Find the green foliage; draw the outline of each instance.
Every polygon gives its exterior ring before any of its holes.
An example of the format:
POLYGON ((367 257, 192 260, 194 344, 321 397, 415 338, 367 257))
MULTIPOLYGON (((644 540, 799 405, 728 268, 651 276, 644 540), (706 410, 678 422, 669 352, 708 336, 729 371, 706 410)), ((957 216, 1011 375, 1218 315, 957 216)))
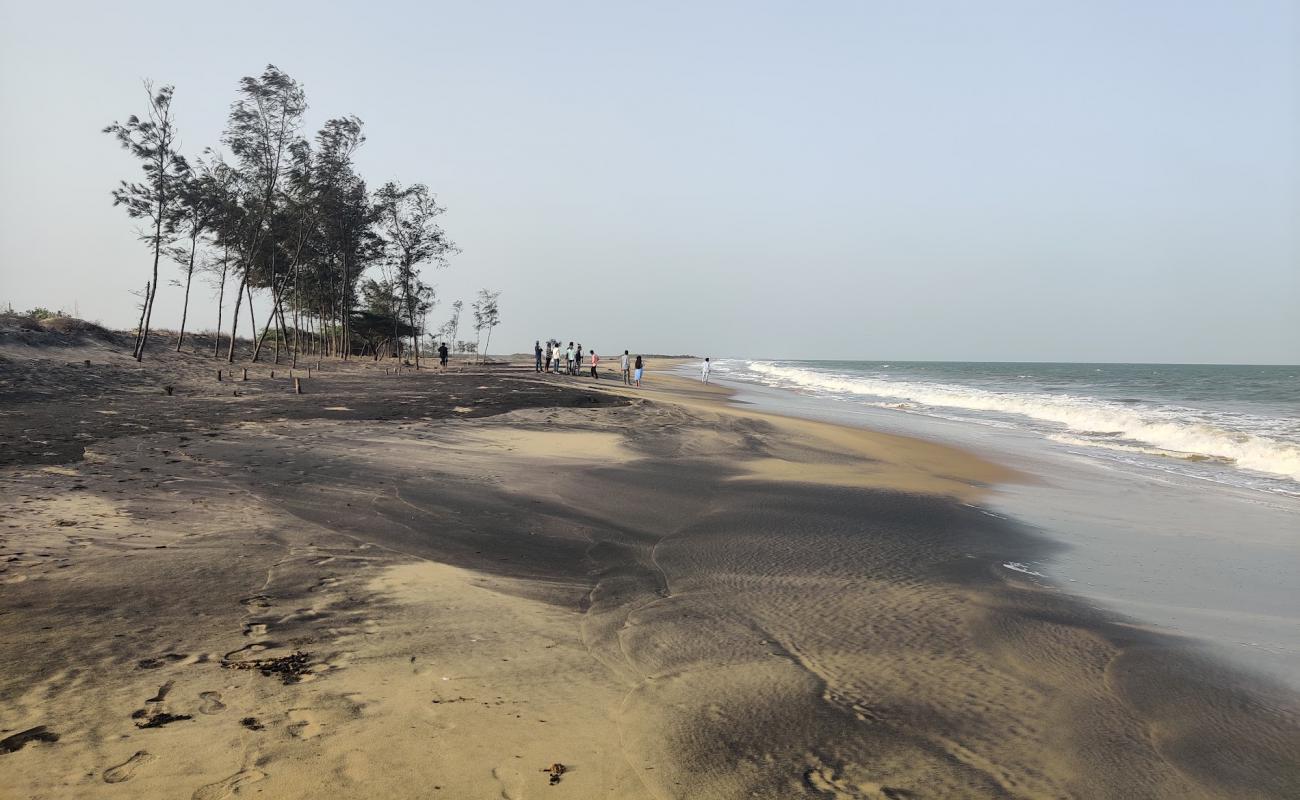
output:
MULTIPOLYGON (((175 151, 175 134, 170 115, 172 86, 152 93, 149 113, 105 128, 144 163, 145 180, 137 184, 123 183, 113 196, 133 216, 154 222, 147 238, 160 253, 183 265, 187 284, 195 267, 215 276, 219 296, 233 298, 233 319, 228 357, 232 359, 241 306, 256 292, 269 290, 276 312, 275 327, 308 332, 323 351, 328 340, 334 353, 350 353, 355 334, 371 344, 407 336, 416 339, 435 300, 434 289, 421 279, 421 266, 445 267, 457 248, 436 222, 444 211, 426 185, 389 182, 372 194, 355 166, 354 156, 366 140, 363 122, 352 114, 328 119, 310 139, 301 131, 308 100, 301 84, 272 64, 258 75, 241 78, 221 141, 226 154, 207 149, 191 165, 175 151), (225 289, 228 276, 237 284, 233 295, 225 289), (384 281, 372 278, 377 267, 385 273, 384 281)), ((146 321, 157 282, 155 276, 143 311, 146 321)))

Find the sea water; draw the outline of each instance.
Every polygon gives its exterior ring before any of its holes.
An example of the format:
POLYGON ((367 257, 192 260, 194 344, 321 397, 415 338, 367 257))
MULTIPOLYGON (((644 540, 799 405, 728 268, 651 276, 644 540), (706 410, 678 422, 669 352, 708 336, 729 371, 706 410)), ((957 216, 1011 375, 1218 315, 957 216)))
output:
POLYGON ((995 568, 1062 588, 1136 623, 1195 639, 1239 664, 1300 689, 1300 367, 1186 365, 753 360, 724 358, 715 365, 713 376, 739 391, 736 400, 783 413, 924 438, 963 447, 1027 473, 1032 479, 997 487, 981 506, 1037 530, 1062 547, 1051 559, 1012 558, 995 568))
POLYGON ((1016 426, 1039 434, 1046 439, 1096 458, 1123 461, 1219 482, 1300 496, 1300 366, 1106 364, 807 361, 751 361, 724 361, 727 377, 816 395, 989 426, 1016 426))

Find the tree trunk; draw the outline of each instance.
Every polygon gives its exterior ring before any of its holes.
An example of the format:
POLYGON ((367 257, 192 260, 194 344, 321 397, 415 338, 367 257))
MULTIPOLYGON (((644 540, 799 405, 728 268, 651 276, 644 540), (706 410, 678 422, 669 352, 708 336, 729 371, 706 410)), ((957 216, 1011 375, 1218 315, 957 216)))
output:
POLYGON ((191 236, 191 251, 189 259, 185 289, 182 317, 176 350, 179 354, 184 339, 188 308, 188 302, 193 275, 197 240, 197 236, 191 236))
POLYGON ((220 337, 220 330, 223 314, 224 292, 227 274, 227 258, 228 252, 226 248, 223 248, 222 269, 219 290, 218 313, 218 323, 215 329, 214 344, 214 358, 219 357, 220 337))
POLYGON ((157 285, 158 270, 161 248, 161 231, 164 202, 160 197, 158 216, 156 221, 154 249, 153 280, 146 301, 146 305, 135 357, 138 362, 142 361, 147 342, 151 320, 152 307, 157 285))
POLYGON ((347 360, 350 353, 350 330, 349 321, 350 313, 348 293, 350 264, 345 252, 343 260, 344 269, 342 285, 340 289, 341 331, 343 339, 343 359, 347 360))
POLYGON ((414 356, 414 361, 415 369, 419 370, 419 344, 418 339, 419 333, 415 323, 414 302, 408 302, 408 312, 409 322, 412 329, 412 341, 414 356))
MULTIPOLYGON (((282 300, 282 295, 283 287, 277 289, 273 281, 272 286, 273 306, 267 320, 262 333, 258 340, 254 350, 252 361, 256 362, 259 354, 272 323, 277 322, 277 311, 279 311, 282 300)), ((277 337, 276 346, 276 354, 275 359, 278 364, 279 355, 279 337, 277 337)))
MULTIPOLYGON (((250 319, 250 328, 252 336, 256 336, 256 325, 253 305, 254 301, 251 284, 245 283, 245 288, 248 300, 248 311, 250 319)), ((253 355, 253 361, 256 361, 256 349, 253 355)))
POLYGON ((228 351, 227 363, 233 363, 235 351, 239 311, 242 300, 247 279, 247 272, 242 275, 236 298, 236 304, 233 311, 232 320, 231 338, 228 351))
POLYGON ((299 264, 295 261, 294 274, 294 288, 296 300, 293 310, 294 331, 292 347, 291 367, 296 367, 298 356, 301 336, 302 316, 301 311, 302 299, 298 292, 298 278, 300 270, 299 264))
POLYGON ((142 298, 141 315, 137 330, 136 348, 138 353, 139 347, 140 339, 144 329, 144 322, 147 309, 147 300, 150 290, 150 283, 146 281, 146 286, 144 294, 142 298))
POLYGON ((486 358, 487 354, 486 350, 490 349, 490 341, 492 330, 490 326, 488 330, 487 340, 484 347, 485 351, 481 356, 480 360, 481 364, 486 358))

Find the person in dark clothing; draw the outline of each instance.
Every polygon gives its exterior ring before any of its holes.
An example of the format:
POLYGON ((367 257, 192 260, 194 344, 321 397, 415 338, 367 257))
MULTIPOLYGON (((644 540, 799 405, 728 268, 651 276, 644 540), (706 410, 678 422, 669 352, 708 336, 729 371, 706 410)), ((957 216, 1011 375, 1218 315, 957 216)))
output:
POLYGON ((542 359, 543 355, 543 351, 540 344, 540 340, 536 340, 534 349, 535 355, 535 371, 539 373, 543 371, 542 359))
POLYGON ((440 365, 441 369, 446 370, 448 365, 449 349, 444 341, 440 345, 437 351, 439 355, 440 365))
POLYGON ((580 342, 577 346, 576 354, 574 364, 574 369, 572 373, 575 375, 580 374, 583 362, 583 348, 580 342))

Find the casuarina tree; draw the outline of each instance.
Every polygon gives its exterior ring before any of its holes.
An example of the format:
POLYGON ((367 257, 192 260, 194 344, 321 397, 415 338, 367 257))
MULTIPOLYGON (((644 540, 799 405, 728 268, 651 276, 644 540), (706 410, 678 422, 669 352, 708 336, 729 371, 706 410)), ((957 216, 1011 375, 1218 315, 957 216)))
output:
POLYGON ((430 262, 436 269, 447 266, 449 255, 459 251, 437 224, 436 218, 444 212, 426 186, 418 183, 405 188, 395 182, 389 182, 379 189, 375 197, 377 216, 384 240, 386 261, 390 264, 403 296, 404 309, 411 332, 416 369, 419 369, 419 328, 416 323, 416 317, 426 312, 431 305, 432 289, 420 280, 420 265, 430 262))
POLYGON ((221 206, 224 201, 226 175, 228 171, 221 162, 207 163, 200 159, 193 170, 187 172, 184 180, 177 185, 177 212, 173 219, 172 230, 177 233, 183 233, 188 240, 188 247, 173 247, 168 250, 170 257, 185 270, 183 310, 176 348, 177 352, 181 351, 185 335, 191 287, 196 265, 199 243, 210 230, 221 211, 221 206))
POLYGON ((141 230, 140 237, 153 252, 152 278, 147 295, 142 299, 143 307, 134 352, 137 361, 142 360, 151 324, 151 316, 158 283, 158 269, 161 255, 175 229, 180 211, 179 190, 188 175, 188 166, 177 150, 177 132, 172 110, 173 86, 164 86, 154 92, 152 83, 145 81, 145 87, 149 100, 146 116, 131 115, 125 123, 116 122, 104 128, 103 132, 113 135, 123 147, 141 162, 145 178, 139 183, 124 181, 112 194, 115 205, 123 205, 129 217, 147 221, 147 226, 141 230))
POLYGON ((480 362, 485 358, 490 347, 490 338, 492 330, 499 322, 500 318, 498 302, 501 291, 490 291, 485 288, 479 291, 478 298, 472 306, 474 315, 476 331, 481 335, 482 331, 487 330, 487 338, 480 357, 480 362))
POLYGON ((223 141, 236 159, 242 212, 237 219, 237 229, 228 233, 238 258, 233 264, 240 282, 235 301, 228 360, 233 363, 240 306, 247 290, 251 294, 249 282, 265 249, 277 198, 277 192, 292 147, 299 139, 298 132, 306 106, 305 94, 300 84, 273 65, 268 65, 260 77, 246 77, 241 80, 238 99, 232 105, 223 141))

